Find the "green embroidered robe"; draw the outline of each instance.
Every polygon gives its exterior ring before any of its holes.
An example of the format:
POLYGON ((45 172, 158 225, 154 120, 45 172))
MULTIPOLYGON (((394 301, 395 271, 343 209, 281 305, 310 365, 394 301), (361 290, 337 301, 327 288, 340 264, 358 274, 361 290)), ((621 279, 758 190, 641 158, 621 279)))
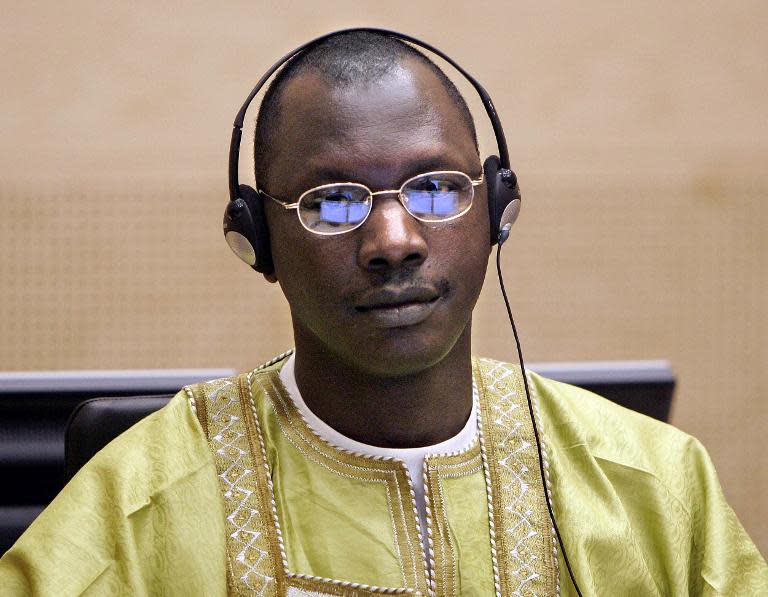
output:
MULTIPOLYGON (((455 595, 573 595, 547 515, 537 453, 518 368, 482 359, 473 368, 479 397, 480 440, 466 452, 428 457, 424 466, 431 550, 424 555, 410 478, 403 462, 349 453, 323 442, 304 422, 279 381, 279 364, 240 377, 205 383, 179 393, 166 408, 144 420, 104 449, 73 480, 0 562, 2 595, 367 595, 388 594, 455 595)), ((768 588, 768 569, 725 501, 709 459, 698 442, 671 427, 620 408, 585 391, 531 375, 551 498, 576 576, 584 595, 756 595, 768 588)))

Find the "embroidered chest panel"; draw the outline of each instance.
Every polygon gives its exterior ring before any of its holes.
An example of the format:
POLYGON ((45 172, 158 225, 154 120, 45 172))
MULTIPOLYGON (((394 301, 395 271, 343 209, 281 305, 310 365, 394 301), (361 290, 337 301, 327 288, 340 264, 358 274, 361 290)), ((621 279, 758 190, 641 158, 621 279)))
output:
POLYGON ((478 389, 480 441, 469 452, 425 459, 425 487, 428 510, 428 552, 425 556, 412 487, 405 464, 395 459, 378 459, 346 452, 317 437, 298 413, 279 380, 278 369, 272 368, 190 387, 186 390, 214 454, 226 517, 228 581, 230 595, 369 595, 392 594, 433 595, 556 595, 558 591, 556 555, 538 471, 538 460, 519 370, 493 361, 475 361, 475 378, 478 389), (342 505, 299 501, 295 471, 314 470, 312 484, 332 486, 342 505), (362 534, 371 533, 370 554, 359 554, 337 539, 339 533, 333 524, 346 499, 350 512, 341 512, 339 527, 351 519, 362 534), (356 573, 344 560, 364 562, 367 555, 382 569, 356 573), (353 511, 359 502, 370 510, 353 511), (328 577, 315 574, 316 569, 328 573, 328 577))

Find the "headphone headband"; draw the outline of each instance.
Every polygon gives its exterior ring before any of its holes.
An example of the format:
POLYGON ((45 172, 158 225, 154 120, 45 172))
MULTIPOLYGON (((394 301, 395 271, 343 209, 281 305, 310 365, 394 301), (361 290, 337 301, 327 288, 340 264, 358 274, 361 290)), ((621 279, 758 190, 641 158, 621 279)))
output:
POLYGON ((489 95, 480 83, 450 57, 435 47, 414 37, 387 29, 377 28, 350 28, 340 30, 323 35, 303 44, 285 55, 264 73, 248 96, 243 105, 238 112, 234 121, 229 154, 229 192, 231 201, 235 201, 239 196, 239 156, 245 115, 253 100, 268 80, 277 70, 296 56, 308 49, 328 39, 344 33, 355 32, 366 32, 377 33, 393 37, 408 42, 435 54, 444 60, 460 73, 476 90, 484 106, 492 125, 499 153, 499 162, 502 169, 510 169, 508 150, 502 126, 493 103, 489 95))

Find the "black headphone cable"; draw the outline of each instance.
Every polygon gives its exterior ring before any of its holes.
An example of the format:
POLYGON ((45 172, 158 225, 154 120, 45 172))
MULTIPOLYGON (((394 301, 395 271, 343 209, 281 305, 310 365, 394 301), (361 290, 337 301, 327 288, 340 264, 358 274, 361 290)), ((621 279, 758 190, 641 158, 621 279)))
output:
POLYGON ((509 227, 505 226, 500 233, 496 256, 496 267, 501 291, 505 304, 509 320, 511 324, 515 341, 524 384, 530 417, 533 427, 538 454, 540 475, 548 511, 558 543, 572 583, 579 597, 583 597, 572 570, 560 532, 552 509, 551 498, 548 492, 543 462, 542 448, 532 402, 520 341, 505 288, 502 274, 500 257, 501 247, 509 235, 509 227))

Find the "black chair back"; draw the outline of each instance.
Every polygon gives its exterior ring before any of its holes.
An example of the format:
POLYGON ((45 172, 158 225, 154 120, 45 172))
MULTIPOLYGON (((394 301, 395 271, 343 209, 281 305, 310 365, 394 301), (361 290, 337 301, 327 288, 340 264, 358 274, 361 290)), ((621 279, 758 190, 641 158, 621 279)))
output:
POLYGON ((145 417, 166 405, 174 395, 171 394, 164 395, 125 397, 110 397, 90 399, 79 404, 72 413, 67 426, 65 438, 65 482, 69 481, 79 469, 109 442, 145 417))

